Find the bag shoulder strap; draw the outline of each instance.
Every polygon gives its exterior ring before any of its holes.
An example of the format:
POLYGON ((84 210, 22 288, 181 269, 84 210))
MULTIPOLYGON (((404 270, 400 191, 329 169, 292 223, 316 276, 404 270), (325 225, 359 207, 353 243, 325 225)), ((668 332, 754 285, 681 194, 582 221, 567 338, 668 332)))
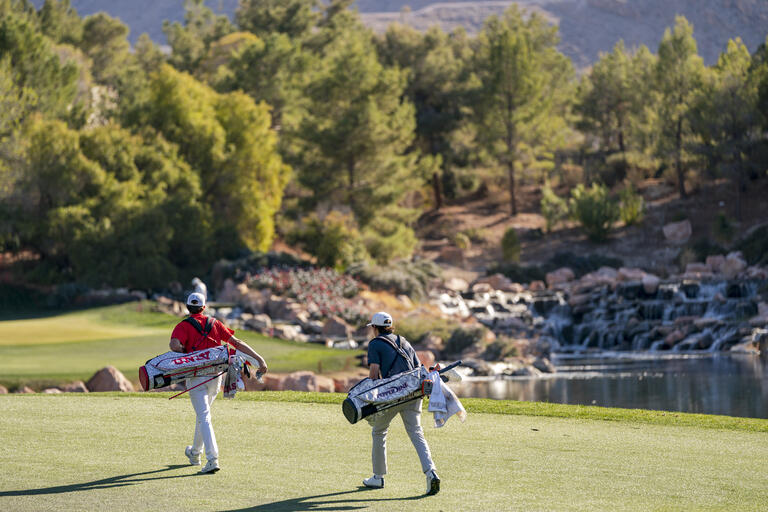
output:
POLYGON ((378 336, 373 340, 380 340, 385 342, 397 352, 406 362, 409 368, 409 370, 413 370, 415 368, 413 362, 410 357, 401 346, 400 335, 397 335, 397 345, 391 339, 386 336, 378 336))
POLYGON ((189 316, 183 320, 191 325, 200 333, 202 337, 198 342, 194 344, 191 351, 193 352, 197 350, 197 346, 208 337, 212 330, 215 324, 216 320, 212 317, 205 317, 205 324, 203 327, 198 320, 189 316))

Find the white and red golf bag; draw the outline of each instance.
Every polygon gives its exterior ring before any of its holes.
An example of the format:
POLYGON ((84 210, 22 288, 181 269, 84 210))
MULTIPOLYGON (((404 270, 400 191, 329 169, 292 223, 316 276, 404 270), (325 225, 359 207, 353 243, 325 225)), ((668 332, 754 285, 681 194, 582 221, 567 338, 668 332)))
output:
POLYGON ((157 356, 147 361, 139 370, 139 376, 142 387, 145 391, 165 387, 190 377, 219 375, 229 369, 229 355, 227 346, 219 346, 185 354, 171 351, 157 356))

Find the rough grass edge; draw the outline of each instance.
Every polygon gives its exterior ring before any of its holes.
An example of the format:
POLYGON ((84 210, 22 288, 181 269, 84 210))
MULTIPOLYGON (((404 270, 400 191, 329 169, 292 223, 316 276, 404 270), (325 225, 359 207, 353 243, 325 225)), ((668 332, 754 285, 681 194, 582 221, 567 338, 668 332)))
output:
MULTIPOLYGON (((514 415, 600 421, 610 421, 665 426, 688 427, 724 430, 768 433, 768 419, 750 418, 636 409, 611 408, 594 406, 571 405, 540 402, 527 402, 473 398, 465 398, 461 400, 468 413, 514 415)), ((341 405, 347 394, 333 393, 282 391, 266 391, 262 392, 239 392, 235 400, 245 401, 283 402, 329 404, 341 405)), ((148 398, 170 398, 174 393, 167 392, 135 393, 110 392, 81 394, 73 395, 85 397, 148 398)), ((70 397, 74 394, 3 395, 19 397, 32 396, 70 397)))

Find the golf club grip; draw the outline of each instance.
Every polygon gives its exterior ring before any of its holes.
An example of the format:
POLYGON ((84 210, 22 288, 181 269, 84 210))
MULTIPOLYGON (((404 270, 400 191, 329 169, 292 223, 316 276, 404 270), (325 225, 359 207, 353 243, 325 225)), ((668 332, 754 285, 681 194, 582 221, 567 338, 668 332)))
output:
POLYGON ((462 364, 462 363, 461 359, 437 371, 441 374, 443 373, 458 366, 462 364))

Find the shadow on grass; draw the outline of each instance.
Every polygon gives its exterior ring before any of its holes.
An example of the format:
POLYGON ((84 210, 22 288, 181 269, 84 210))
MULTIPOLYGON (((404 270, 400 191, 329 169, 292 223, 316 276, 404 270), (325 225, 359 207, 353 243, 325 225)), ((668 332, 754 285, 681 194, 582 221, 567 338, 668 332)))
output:
POLYGON ((247 508, 232 510, 225 512, 260 512, 273 511, 277 512, 332 511, 340 511, 359 510, 367 508, 366 503, 375 502, 398 501, 402 502, 422 499, 427 495, 422 495, 400 498, 370 498, 368 493, 365 497, 346 499, 327 499, 334 497, 365 492, 373 492, 373 490, 362 486, 353 490, 324 494, 300 497, 269 503, 247 508))
POLYGON ((177 469, 191 467, 188 465, 170 465, 165 468, 151 471, 115 476, 89 482, 51 487, 33 489, 10 491, 0 491, 0 497, 11 496, 27 496, 53 494, 60 494, 74 492, 87 491, 117 487, 129 486, 146 481, 167 479, 182 478, 192 476, 197 476, 197 473, 177 475, 157 476, 146 477, 146 476, 177 469))

